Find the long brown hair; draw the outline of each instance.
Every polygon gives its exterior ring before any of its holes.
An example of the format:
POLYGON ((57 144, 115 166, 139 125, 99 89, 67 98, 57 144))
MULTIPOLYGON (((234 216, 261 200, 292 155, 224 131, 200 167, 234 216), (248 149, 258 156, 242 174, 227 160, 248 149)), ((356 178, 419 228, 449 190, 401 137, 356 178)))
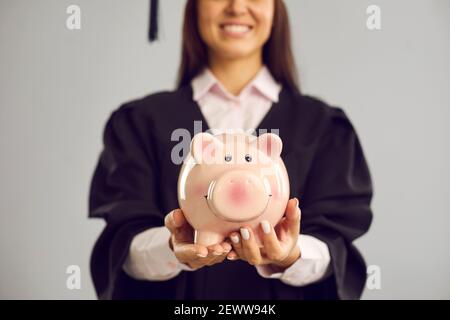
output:
MULTIPOLYGON (((263 63, 267 66, 275 80, 295 92, 300 92, 300 90, 294 58, 292 52, 290 26, 286 6, 282 0, 274 0, 274 14, 272 31, 268 40, 263 47, 263 63)), ((184 15, 181 64, 180 64, 177 83, 178 87, 189 84, 192 79, 201 72, 203 68, 207 66, 208 60, 207 47, 200 35, 197 23, 197 0, 188 0, 186 4, 184 15)))

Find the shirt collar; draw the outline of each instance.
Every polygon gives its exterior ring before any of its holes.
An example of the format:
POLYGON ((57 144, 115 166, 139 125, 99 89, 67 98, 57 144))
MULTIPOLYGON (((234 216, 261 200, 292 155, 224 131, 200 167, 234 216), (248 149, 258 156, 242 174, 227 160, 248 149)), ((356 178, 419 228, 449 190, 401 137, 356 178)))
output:
POLYGON ((279 98, 279 94, 281 90, 281 85, 275 80, 266 66, 263 66, 257 75, 252 82, 253 87, 257 89, 261 93, 273 102, 278 102, 279 98))
POLYGON ((202 72, 192 79, 194 80, 191 81, 191 85, 193 89, 193 98, 196 102, 197 101, 203 97, 218 81, 213 74, 209 69, 210 68, 205 68, 202 72))
POLYGON ((242 96, 247 94, 252 88, 254 88, 267 98, 274 102, 278 102, 281 89, 281 85, 275 81, 267 67, 263 66, 254 78, 242 91, 238 97, 231 95, 222 85, 214 75, 209 68, 205 68, 200 74, 193 78, 191 85, 193 89, 193 98, 196 102, 203 97, 206 93, 215 88, 221 91, 226 96, 230 98, 238 99, 242 96))

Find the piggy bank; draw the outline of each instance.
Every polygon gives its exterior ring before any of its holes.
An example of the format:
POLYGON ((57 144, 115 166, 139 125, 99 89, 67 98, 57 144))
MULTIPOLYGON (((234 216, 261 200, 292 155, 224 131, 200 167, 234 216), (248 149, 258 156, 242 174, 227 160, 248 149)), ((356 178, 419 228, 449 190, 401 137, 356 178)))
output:
POLYGON ((190 151, 184 161, 179 174, 178 183, 178 200, 187 220, 195 230, 194 242, 207 246, 222 242, 233 231, 238 231, 243 226, 251 227, 254 232, 258 245, 262 246, 260 235, 260 222, 267 219, 274 227, 283 216, 289 199, 289 184, 288 175, 284 164, 280 156, 282 148, 282 141, 277 135, 270 133, 263 134, 258 137, 245 133, 225 133, 217 135, 202 132, 195 135, 190 144, 190 151))

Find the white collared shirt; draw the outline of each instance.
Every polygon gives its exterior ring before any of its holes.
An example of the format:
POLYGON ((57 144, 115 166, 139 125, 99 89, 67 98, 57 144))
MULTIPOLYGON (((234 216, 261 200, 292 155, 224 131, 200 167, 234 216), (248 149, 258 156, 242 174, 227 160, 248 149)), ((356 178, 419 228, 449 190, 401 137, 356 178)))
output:
POLYGON ((275 82, 267 68, 263 67, 251 82, 245 86, 238 96, 231 95, 215 77, 209 69, 206 69, 199 75, 192 80, 193 98, 198 104, 213 134, 217 134, 226 130, 241 131, 246 131, 255 129, 273 105, 273 103, 277 103, 282 86, 275 82))

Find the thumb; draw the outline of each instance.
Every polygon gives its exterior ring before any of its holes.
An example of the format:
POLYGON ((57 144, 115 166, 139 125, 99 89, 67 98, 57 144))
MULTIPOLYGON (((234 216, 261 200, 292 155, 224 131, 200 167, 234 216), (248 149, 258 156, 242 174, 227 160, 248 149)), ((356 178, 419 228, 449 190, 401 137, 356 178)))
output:
POLYGON ((164 220, 165 226, 172 234, 176 233, 176 230, 180 228, 187 222, 181 209, 174 209, 166 215, 164 220))
POLYGON ((165 216, 165 225, 169 230, 173 236, 173 240, 177 243, 193 243, 193 229, 187 221, 182 210, 180 209, 175 209, 165 216))

